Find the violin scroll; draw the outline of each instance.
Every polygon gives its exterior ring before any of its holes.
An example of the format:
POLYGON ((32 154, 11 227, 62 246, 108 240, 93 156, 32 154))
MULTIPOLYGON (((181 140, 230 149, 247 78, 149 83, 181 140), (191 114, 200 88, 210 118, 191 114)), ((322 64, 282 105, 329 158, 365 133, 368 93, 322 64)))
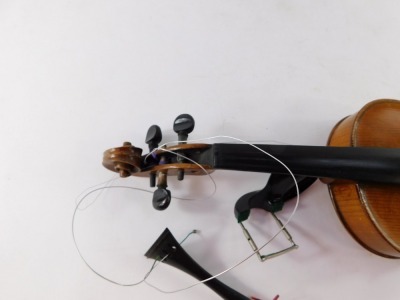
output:
POLYGON ((122 147, 112 148, 104 152, 103 161, 103 166, 112 171, 119 173, 121 177, 128 177, 132 175, 141 171, 141 159, 142 149, 134 147, 130 142, 124 142, 122 147))

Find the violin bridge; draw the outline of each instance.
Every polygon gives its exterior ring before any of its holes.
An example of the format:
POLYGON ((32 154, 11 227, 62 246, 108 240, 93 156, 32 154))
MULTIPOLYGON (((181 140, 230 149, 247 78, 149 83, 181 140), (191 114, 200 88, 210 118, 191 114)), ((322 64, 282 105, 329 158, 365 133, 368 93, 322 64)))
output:
POLYGON ((260 250, 256 244, 254 240, 247 229, 245 227, 243 223, 244 222, 239 222, 240 225, 242 229, 243 233, 249 244, 254 252, 256 252, 257 256, 261 262, 263 262, 267 260, 287 253, 298 248, 299 246, 294 242, 292 237, 286 228, 274 213, 271 212, 271 213, 279 227, 282 231, 286 238, 290 243, 291 245, 288 247, 279 251, 271 253, 266 255, 262 255, 259 250, 260 250))

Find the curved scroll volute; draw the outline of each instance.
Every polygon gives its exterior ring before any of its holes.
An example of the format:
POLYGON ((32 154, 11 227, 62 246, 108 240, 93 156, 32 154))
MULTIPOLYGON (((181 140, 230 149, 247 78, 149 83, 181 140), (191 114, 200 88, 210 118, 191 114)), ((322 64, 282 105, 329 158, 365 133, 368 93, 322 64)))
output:
POLYGON ((142 149, 134 147, 130 142, 125 142, 122 147, 111 148, 111 149, 105 151, 103 157, 103 166, 112 171, 119 173, 121 177, 127 177, 133 174, 141 171, 141 159, 142 149))
MULTIPOLYGON (((358 184, 337 180, 329 183, 329 188, 336 211, 346 228, 359 243, 369 250, 379 255, 392 258, 400 258, 400 186, 396 185, 372 184, 358 184)), ((328 144, 332 146, 375 147, 400 148, 400 101, 383 99, 374 101, 368 104, 359 112, 340 121, 333 130, 329 139, 328 144)))

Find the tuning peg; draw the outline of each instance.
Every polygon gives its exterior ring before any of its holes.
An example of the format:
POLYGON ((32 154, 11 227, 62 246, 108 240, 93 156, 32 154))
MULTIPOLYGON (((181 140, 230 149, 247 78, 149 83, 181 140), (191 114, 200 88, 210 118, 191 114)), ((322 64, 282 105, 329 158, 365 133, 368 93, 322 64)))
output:
POLYGON ((168 189, 159 187, 155 192, 154 192, 152 201, 153 207, 157 210, 165 210, 169 205, 171 201, 171 193, 168 189))
POLYGON ((146 136, 145 142, 149 145, 149 151, 151 151, 155 148, 157 148, 162 139, 162 133, 160 127, 156 125, 152 125, 148 130, 146 136))
POLYGON ((165 210, 169 205, 171 201, 171 193, 167 188, 167 174, 159 171, 158 175, 157 190, 154 191, 152 202, 153 206, 156 210, 165 210))
MULTIPOLYGON (((180 114, 175 120, 173 124, 173 129, 178 135, 178 140, 181 144, 186 142, 188 138, 188 134, 192 132, 194 128, 195 124, 194 118, 191 115, 187 114, 180 114)), ((182 170, 178 170, 178 177, 177 177, 180 181, 184 179, 184 171, 182 170)), ((178 156, 177 160, 178 162, 182 162, 183 161, 182 157, 178 156)))
MULTIPOLYGON (((150 152, 157 148, 162 139, 162 133, 160 127, 156 125, 153 125, 149 127, 149 128, 146 135, 145 142, 148 144, 150 152)), ((155 185, 156 178, 156 174, 154 173, 150 173, 149 178, 150 176, 150 187, 154 187, 155 185)))
POLYGON ((195 122, 192 116, 188 114, 180 114, 175 120, 173 124, 173 129, 178 135, 178 139, 181 143, 182 142, 186 141, 188 137, 188 134, 192 132, 194 128, 195 124, 195 122))
MULTIPOLYGON (((159 126, 155 125, 151 125, 149 129, 148 128, 145 141, 149 146, 149 150, 150 152, 157 148, 159 143, 161 142, 162 138, 161 128, 159 126)), ((150 173, 150 187, 155 187, 156 183, 156 174, 154 173, 150 173)))

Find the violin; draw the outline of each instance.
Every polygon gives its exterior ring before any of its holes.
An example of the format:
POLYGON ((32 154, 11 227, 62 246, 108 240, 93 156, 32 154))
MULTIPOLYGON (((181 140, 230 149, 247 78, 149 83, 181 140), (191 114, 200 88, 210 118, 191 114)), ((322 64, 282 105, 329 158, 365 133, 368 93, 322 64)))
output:
MULTIPOLYGON (((358 112, 339 121, 333 129, 328 139, 327 146, 276 145, 260 144, 254 145, 282 161, 295 175, 302 192, 318 178, 328 186, 333 204, 341 221, 356 241, 373 253, 390 258, 400 258, 400 101, 385 99, 371 101, 358 112)), ((194 129, 194 120, 190 115, 184 114, 175 118, 174 131, 178 133, 178 143, 158 150, 158 145, 162 137, 160 128, 156 125, 151 126, 146 137, 150 155, 142 155, 142 149, 135 147, 127 141, 121 146, 104 151, 103 164, 107 169, 119 173, 121 177, 135 176, 142 177, 150 177, 150 187, 158 186, 153 198, 154 208, 161 210, 167 208, 172 195, 167 188, 167 176, 177 176, 180 181, 187 175, 203 175, 214 170, 250 171, 272 173, 270 180, 274 181, 268 188, 272 191, 284 183, 290 181, 287 169, 275 160, 249 145, 221 143, 209 144, 187 142, 188 134, 194 129)), ((266 201, 263 207, 275 211, 280 209, 283 202, 293 195, 293 187, 278 194, 274 193, 274 200, 260 199, 266 201)))
MULTIPOLYGON (((248 218, 250 208, 261 208, 273 212, 281 210, 285 202, 294 197, 297 192, 293 180, 286 168, 276 160, 262 153, 260 149, 270 154, 285 164, 293 173, 300 192, 306 189, 318 179, 327 185, 335 210, 346 229, 361 246, 378 255, 389 258, 400 258, 400 100, 380 99, 368 103, 358 112, 342 119, 334 127, 328 139, 327 146, 314 146, 223 143, 188 143, 188 136, 194 128, 195 121, 189 114, 182 114, 174 120, 174 130, 178 135, 177 143, 170 146, 158 146, 162 138, 161 130, 156 124, 150 127, 147 133, 146 142, 149 146, 149 154, 142 154, 143 150, 126 141, 122 146, 104 151, 103 164, 107 169, 118 173, 122 177, 134 176, 139 177, 150 177, 150 187, 158 186, 153 195, 153 207, 159 210, 166 210, 171 200, 171 193, 167 188, 167 176, 177 176, 178 180, 183 180, 185 176, 204 175, 217 170, 247 171, 267 173, 271 175, 264 189, 246 194, 235 205, 235 215, 239 223, 248 218)), ((153 247, 150 252, 159 251, 153 247)), ((206 277, 198 275, 199 280, 206 277)))

